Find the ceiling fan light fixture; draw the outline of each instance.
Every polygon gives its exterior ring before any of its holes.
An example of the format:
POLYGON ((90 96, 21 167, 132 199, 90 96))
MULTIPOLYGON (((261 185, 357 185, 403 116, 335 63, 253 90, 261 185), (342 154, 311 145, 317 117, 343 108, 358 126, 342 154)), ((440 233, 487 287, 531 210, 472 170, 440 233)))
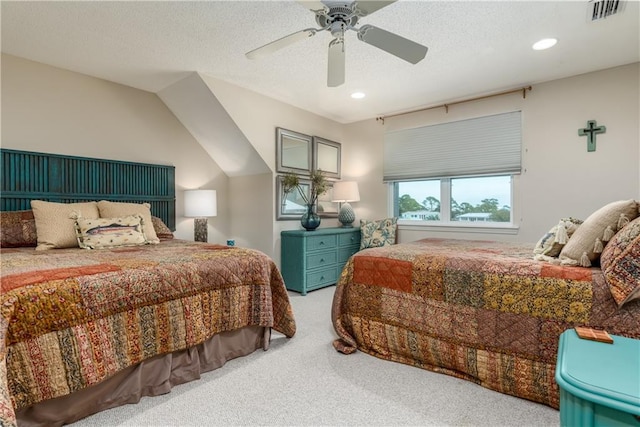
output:
POLYGON ((334 38, 329 44, 327 87, 340 87, 345 81, 345 33, 349 30, 355 31, 359 40, 415 65, 423 59, 428 51, 427 47, 396 34, 371 25, 364 25, 359 28, 355 27, 361 17, 368 16, 382 8, 394 3, 399 0, 297 0, 297 2, 315 14, 315 19, 320 28, 310 28, 293 33, 259 47, 245 54, 248 59, 258 59, 306 38, 313 36, 318 32, 329 31, 334 38))
POLYGON ((366 95, 365 93, 361 92, 355 92, 350 95, 352 99, 361 99, 365 97, 366 95))
POLYGON ((557 39, 553 38, 544 38, 546 39, 542 39, 537 42, 533 44, 532 48, 535 50, 544 50, 552 47, 556 45, 557 41, 557 39))

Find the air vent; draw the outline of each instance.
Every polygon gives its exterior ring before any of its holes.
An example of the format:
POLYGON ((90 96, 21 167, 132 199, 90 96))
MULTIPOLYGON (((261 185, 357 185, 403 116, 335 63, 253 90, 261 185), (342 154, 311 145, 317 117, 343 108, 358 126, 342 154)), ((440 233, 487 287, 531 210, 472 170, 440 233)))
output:
POLYGON ((624 5, 624 0, 589 0, 588 15, 588 20, 595 21, 603 19, 612 16, 616 14, 621 13, 624 5))

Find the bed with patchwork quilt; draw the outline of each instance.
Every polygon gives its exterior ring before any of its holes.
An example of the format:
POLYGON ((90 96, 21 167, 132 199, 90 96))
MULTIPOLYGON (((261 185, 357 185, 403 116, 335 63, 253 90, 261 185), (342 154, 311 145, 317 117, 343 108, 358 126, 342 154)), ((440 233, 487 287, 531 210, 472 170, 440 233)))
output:
MULTIPOLYGON (((336 289, 332 310, 332 319, 338 338, 334 342, 335 349, 346 354, 359 350, 383 359, 406 364, 472 381, 484 387, 559 408, 559 392, 554 377, 559 336, 564 330, 578 326, 585 326, 632 338, 640 338, 640 300, 626 301, 621 306, 616 300, 601 268, 559 265, 533 260, 531 245, 498 242, 432 239, 425 239, 414 242, 363 250, 354 255, 345 266, 336 289)), ((630 257, 634 259, 640 252, 637 244, 630 257)), ((640 284, 640 270, 636 270, 634 279, 640 284)))
POLYGON ((220 366, 227 360, 268 346, 271 328, 291 338, 297 329, 281 274, 270 258, 259 251, 179 240, 165 240, 158 244, 93 250, 74 248, 38 251, 31 248, 1 248, 0 341, 0 425, 29 424, 60 425, 105 408, 135 401, 141 396, 168 392, 172 385, 192 379, 170 372, 156 383, 142 385, 147 389, 123 396, 118 390, 123 387, 122 373, 138 376, 149 365, 141 363, 158 359, 160 364, 176 364, 176 360, 195 359, 205 360, 212 347, 201 347, 213 340, 245 334, 243 347, 228 346, 212 357, 207 366, 196 366, 196 378, 200 372, 220 366), (121 380, 111 387, 111 395, 101 407, 95 403, 104 394, 99 387, 120 374, 121 380), (51 403, 44 411, 62 419, 31 417, 31 408, 51 403), (83 392, 90 392, 83 403, 65 399, 83 392))

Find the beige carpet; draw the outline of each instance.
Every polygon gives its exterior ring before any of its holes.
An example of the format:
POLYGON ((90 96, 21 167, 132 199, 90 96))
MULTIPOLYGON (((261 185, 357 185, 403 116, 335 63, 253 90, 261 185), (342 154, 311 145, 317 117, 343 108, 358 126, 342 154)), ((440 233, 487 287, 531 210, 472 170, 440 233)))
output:
POLYGON ((559 412, 552 408, 492 391, 463 380, 379 359, 359 352, 346 356, 336 352, 330 343, 336 336, 330 321, 330 308, 335 286, 311 292, 306 297, 290 292, 299 331, 291 340, 274 333, 269 352, 260 350, 246 357, 230 361, 222 368, 203 375, 201 380, 175 387, 170 394, 151 398, 143 398, 139 404, 112 409, 81 420, 73 426, 153 426, 170 425, 211 426, 250 425, 283 426, 321 425, 334 426, 553 426, 559 425, 559 412))

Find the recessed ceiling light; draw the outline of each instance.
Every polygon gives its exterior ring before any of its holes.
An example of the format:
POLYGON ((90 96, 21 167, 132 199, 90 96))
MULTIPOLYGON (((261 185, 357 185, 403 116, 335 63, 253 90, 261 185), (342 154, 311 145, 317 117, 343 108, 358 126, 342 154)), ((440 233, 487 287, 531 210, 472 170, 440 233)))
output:
POLYGON ((366 96, 365 93, 361 92, 355 92, 351 94, 351 97, 354 99, 361 99, 365 97, 366 96))
POLYGON ((553 38, 547 38, 539 41, 534 44, 533 44, 532 48, 535 50, 544 50, 554 46, 557 42, 557 39, 553 38))

